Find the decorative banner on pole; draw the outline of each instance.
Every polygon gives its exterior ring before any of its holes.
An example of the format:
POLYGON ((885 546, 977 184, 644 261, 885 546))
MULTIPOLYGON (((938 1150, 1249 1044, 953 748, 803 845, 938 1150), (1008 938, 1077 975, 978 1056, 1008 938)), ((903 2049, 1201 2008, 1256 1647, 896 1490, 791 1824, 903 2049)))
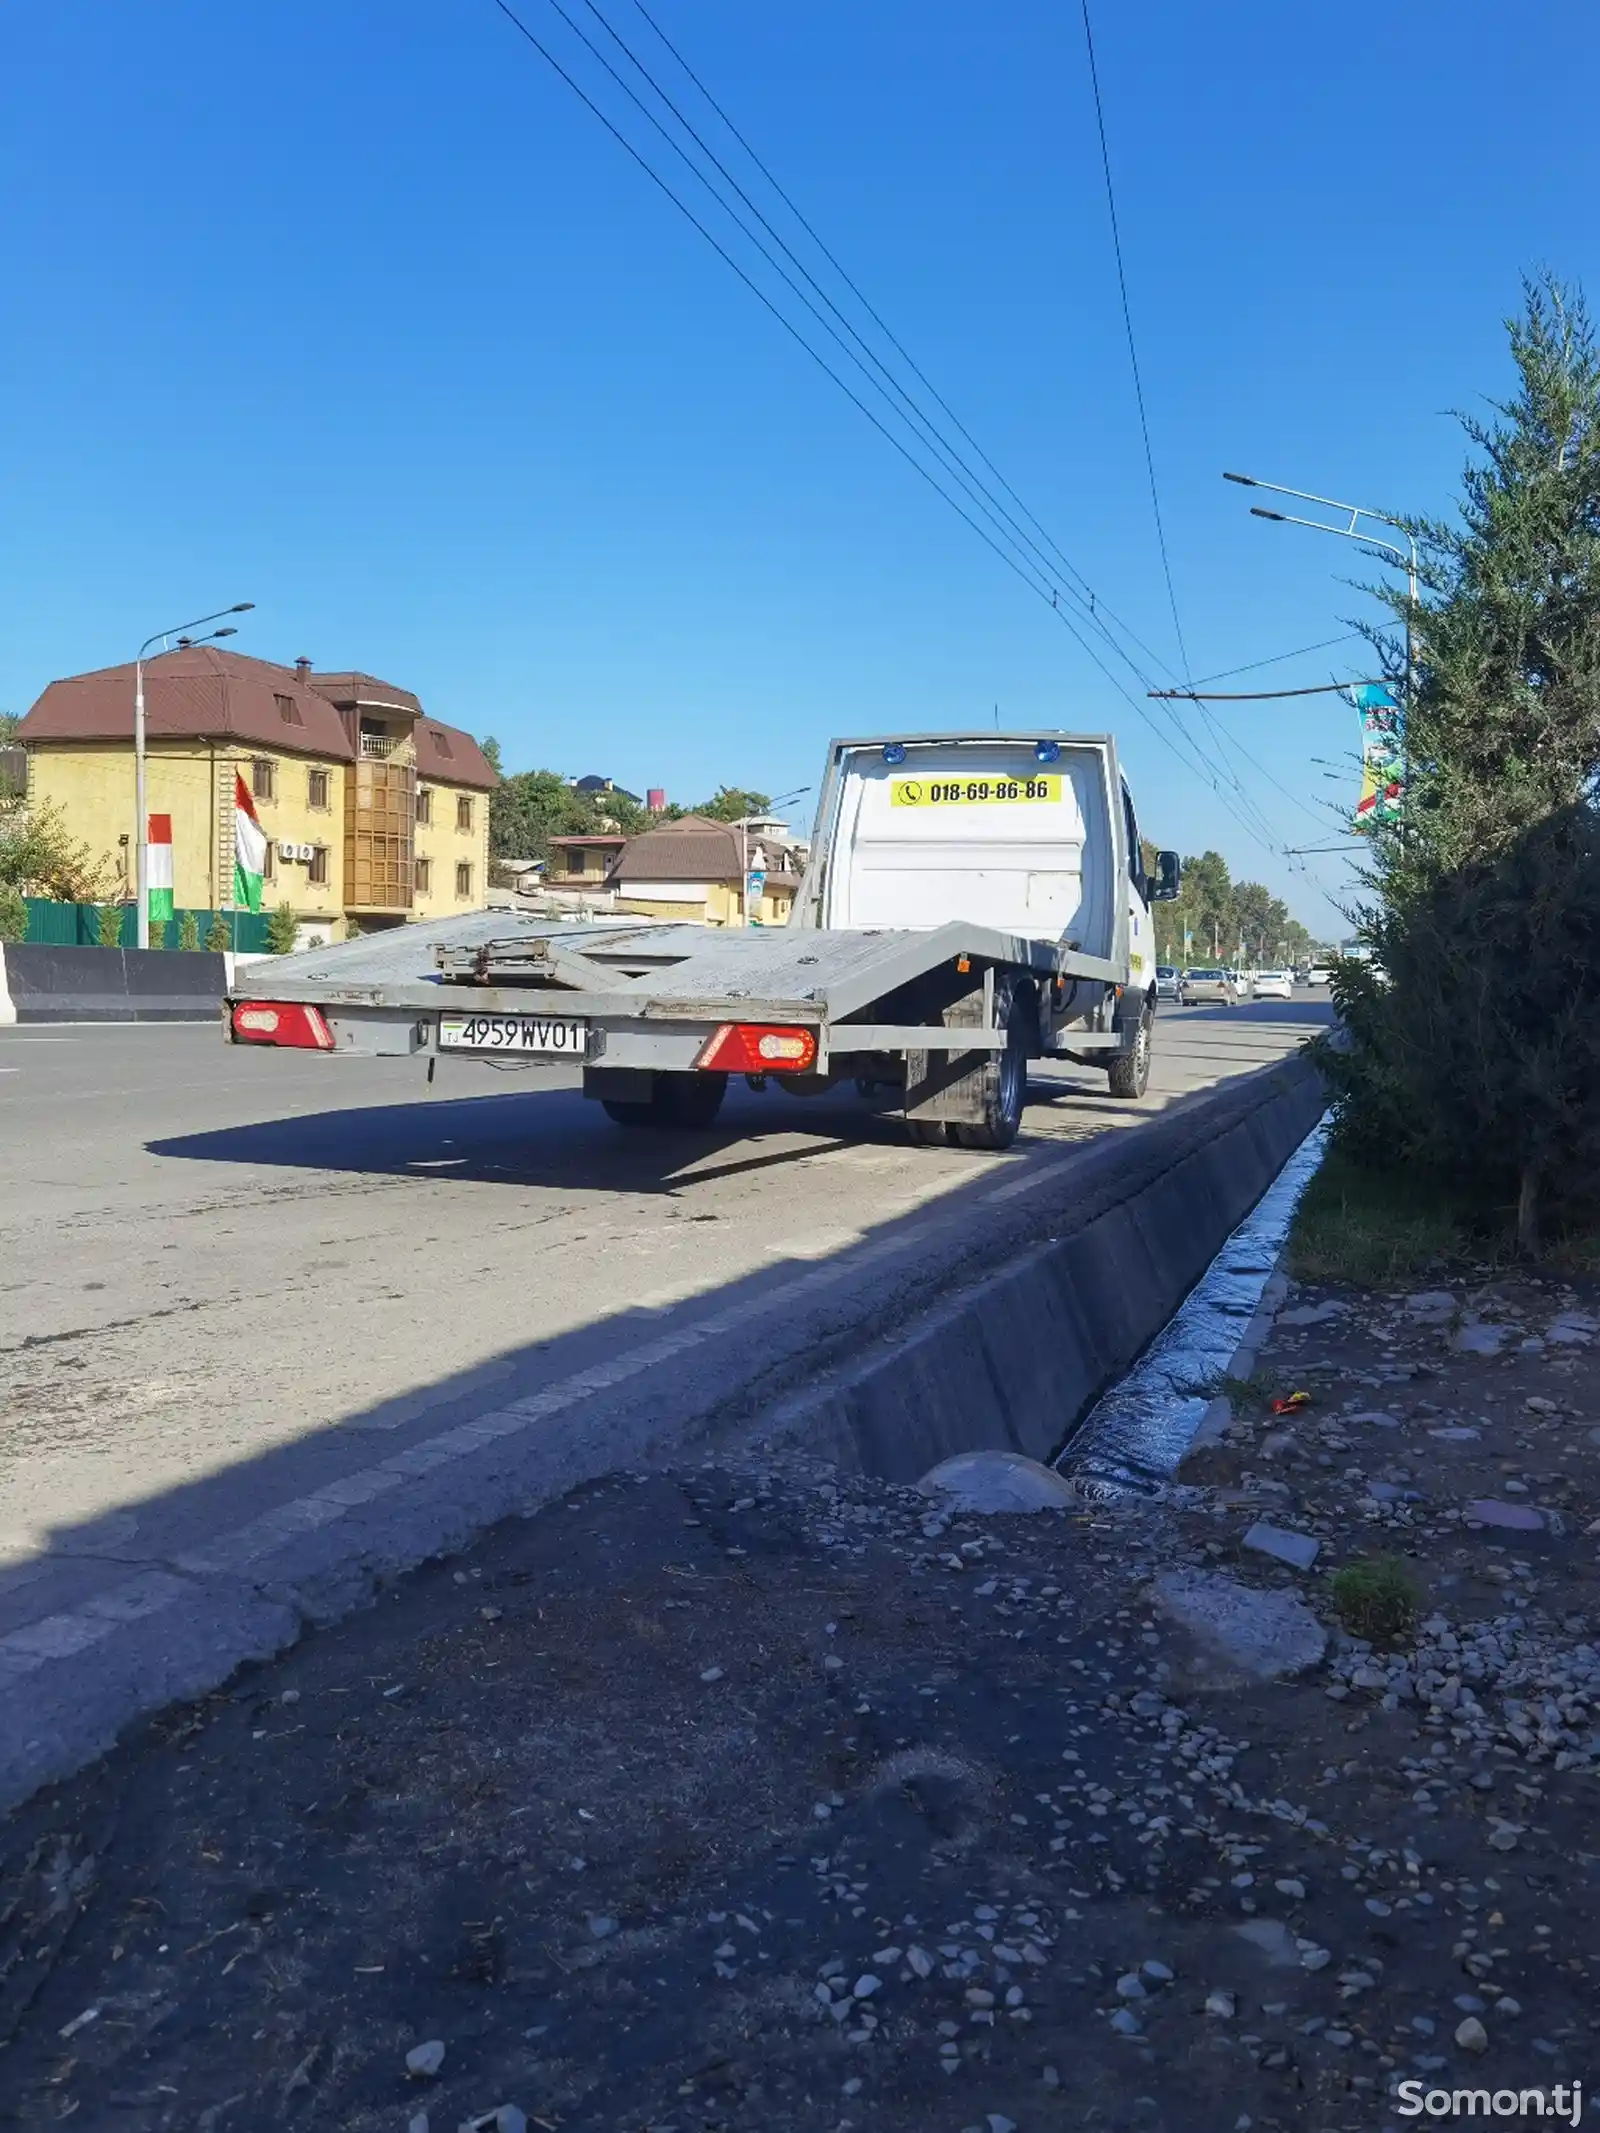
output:
POLYGON ((766 875, 764 869, 752 868, 746 874, 746 924, 761 925, 760 912, 765 886, 766 875))
POLYGON ((254 808, 252 797, 241 776, 236 771, 234 806, 235 847, 232 894, 234 905, 255 913, 260 911, 267 841, 254 808))
POLYGON ((1403 798, 1404 762, 1404 726, 1402 709, 1386 686, 1368 683, 1355 690, 1355 701, 1362 726, 1362 790, 1354 815, 1354 827, 1365 830, 1378 825, 1390 826, 1400 821, 1403 798))
POLYGON ((146 875, 148 918, 151 923, 171 921, 174 916, 174 879, 171 816, 164 814, 151 814, 148 818, 146 875))

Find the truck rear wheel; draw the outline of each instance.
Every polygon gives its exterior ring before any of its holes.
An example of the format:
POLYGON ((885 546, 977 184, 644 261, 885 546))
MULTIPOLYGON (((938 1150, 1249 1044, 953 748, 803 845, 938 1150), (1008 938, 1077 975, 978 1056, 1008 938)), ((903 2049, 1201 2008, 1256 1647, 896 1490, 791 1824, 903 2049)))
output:
POLYGON ((1149 1004, 1145 1003, 1141 1008, 1131 1047, 1114 1058, 1109 1068, 1109 1089, 1113 1098, 1136 1099, 1145 1094, 1148 1084, 1151 1060, 1153 1015, 1149 1004))
POLYGON ((1006 1047, 992 1058, 985 1076, 982 1122, 953 1124, 950 1137, 961 1147, 999 1153, 1013 1143, 1019 1133, 1026 1097, 1028 1060, 1036 1013, 1030 991, 1020 986, 1011 993, 1004 1017, 1006 1047))
POLYGON ((700 1129, 712 1124, 726 1095, 727 1074, 713 1072, 656 1073, 651 1095, 647 1101, 602 1099, 602 1108, 616 1124, 633 1127, 645 1126, 668 1129, 700 1129))

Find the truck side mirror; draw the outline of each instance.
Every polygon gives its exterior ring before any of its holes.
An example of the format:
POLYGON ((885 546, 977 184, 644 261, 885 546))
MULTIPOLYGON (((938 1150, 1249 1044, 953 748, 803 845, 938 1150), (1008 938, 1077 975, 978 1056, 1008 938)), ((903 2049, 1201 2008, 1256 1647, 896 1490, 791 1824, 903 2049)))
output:
POLYGON ((1155 875, 1151 890, 1151 901, 1173 901, 1179 896, 1181 884, 1181 863, 1177 851, 1163 850, 1157 853, 1155 875))

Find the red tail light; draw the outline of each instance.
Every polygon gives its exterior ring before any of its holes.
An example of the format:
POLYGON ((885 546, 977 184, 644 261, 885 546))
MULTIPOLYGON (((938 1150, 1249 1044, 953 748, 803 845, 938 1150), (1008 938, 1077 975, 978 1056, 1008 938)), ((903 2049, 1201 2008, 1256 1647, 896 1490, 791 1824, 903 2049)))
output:
POLYGON ((707 1041, 696 1060, 697 1068, 746 1073, 777 1072, 805 1072, 814 1065, 817 1054, 816 1033, 804 1027, 738 1024, 720 1026, 707 1041))
POLYGON ((327 1051, 334 1050, 334 1039, 321 1013, 313 1007, 289 1002, 240 1002, 232 1008, 231 1024, 234 1041, 327 1051))

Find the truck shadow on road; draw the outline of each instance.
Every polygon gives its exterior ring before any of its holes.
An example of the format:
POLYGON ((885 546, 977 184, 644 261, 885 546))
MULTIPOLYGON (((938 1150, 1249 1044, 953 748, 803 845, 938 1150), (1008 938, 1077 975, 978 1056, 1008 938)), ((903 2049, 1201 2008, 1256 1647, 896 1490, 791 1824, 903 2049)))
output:
MULTIPOLYGON (((620 1128, 574 1090, 558 1088, 310 1112, 147 1142, 150 1155, 185 1161, 610 1193, 678 1193, 688 1185, 805 1163, 855 1145, 909 1151, 906 1129, 888 1096, 863 1098, 846 1088, 810 1099, 732 1089, 715 1125, 702 1130, 662 1131, 620 1128)), ((1085 1127, 1136 1118, 1142 1110, 1109 1098, 1101 1075, 1079 1082, 1035 1076, 1029 1081, 1029 1106, 1055 1119, 1079 1119, 1085 1127)), ((914 1159, 938 1161, 941 1152, 923 1150, 914 1159)), ((1026 1153, 1027 1120, 1015 1155, 1026 1153)))
POLYGON ((620 1128, 573 1090, 560 1088, 312 1112, 146 1143, 148 1153, 170 1159, 524 1186, 564 1187, 587 1192, 674 1192, 690 1173, 721 1178, 805 1161, 856 1140, 891 1142, 896 1128, 863 1103, 837 1098, 805 1103, 732 1091, 717 1124, 704 1130, 668 1132, 620 1128), (785 1146, 740 1154, 752 1139, 781 1136, 785 1146))

